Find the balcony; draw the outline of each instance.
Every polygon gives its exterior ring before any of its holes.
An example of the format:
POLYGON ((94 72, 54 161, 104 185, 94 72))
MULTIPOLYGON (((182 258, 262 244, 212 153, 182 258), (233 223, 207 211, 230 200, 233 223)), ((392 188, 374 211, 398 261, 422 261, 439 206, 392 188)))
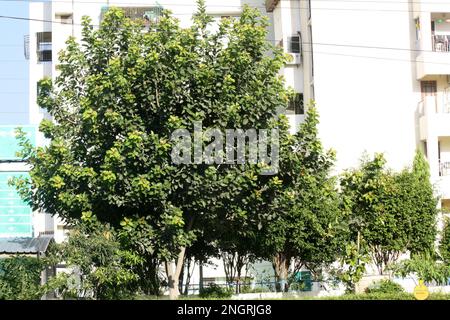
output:
POLYGON ((450 75, 450 54, 449 47, 442 43, 433 43, 433 52, 422 52, 418 55, 416 59, 417 67, 417 79, 422 79, 427 76, 444 75, 450 75))
POLYGON ((450 199, 450 174, 446 175, 439 176, 438 180, 437 180, 435 185, 437 189, 437 193, 439 194, 442 199, 450 199))
POLYGON ((450 162, 446 161, 447 162, 439 162, 439 176, 450 176, 450 162))
POLYGON ((426 140, 431 137, 443 137, 450 136, 450 102, 443 97, 440 99, 434 96, 427 96, 424 100, 420 101, 418 105, 418 111, 420 116, 419 120, 420 130, 420 136, 421 140, 426 140))
POLYGON ((450 75, 450 12, 435 12, 427 13, 423 12, 420 17, 415 20, 416 24, 416 40, 418 45, 419 53, 416 58, 417 66, 417 79, 423 79, 424 77, 436 75, 450 75))

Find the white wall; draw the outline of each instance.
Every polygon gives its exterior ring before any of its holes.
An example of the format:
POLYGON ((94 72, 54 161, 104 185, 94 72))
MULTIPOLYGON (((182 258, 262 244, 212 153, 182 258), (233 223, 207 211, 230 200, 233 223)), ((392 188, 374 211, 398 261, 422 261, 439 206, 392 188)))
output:
POLYGON ((420 99, 420 84, 415 80, 415 64, 411 61, 414 57, 410 50, 414 45, 414 27, 412 14, 407 3, 392 3, 388 5, 381 2, 363 1, 356 3, 341 3, 337 4, 312 0, 312 23, 315 76, 314 80, 316 100, 320 118, 320 135, 326 148, 334 148, 337 152, 337 173, 348 167, 357 166, 363 152, 384 152, 390 166, 397 170, 411 164, 418 141, 416 126, 418 121, 416 113, 417 103, 420 99), (404 50, 375 49, 374 47, 404 48, 404 50), (340 10, 328 10, 336 7, 340 10), (380 11, 388 9, 397 11, 380 11))

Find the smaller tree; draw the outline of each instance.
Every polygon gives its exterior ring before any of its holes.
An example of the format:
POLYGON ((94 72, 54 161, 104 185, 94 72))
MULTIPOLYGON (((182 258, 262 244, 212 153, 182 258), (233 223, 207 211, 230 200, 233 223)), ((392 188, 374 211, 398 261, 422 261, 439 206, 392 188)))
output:
POLYGON ((272 177, 261 190, 256 190, 264 197, 266 206, 260 210, 265 213, 261 225, 259 240, 261 257, 272 260, 277 284, 276 291, 287 291, 289 274, 294 260, 297 267, 305 266, 314 267, 331 264, 336 258, 338 244, 336 240, 340 221, 338 194, 335 188, 336 184, 334 179, 330 178, 330 171, 333 165, 334 156, 333 151, 324 151, 318 136, 318 127, 319 119, 316 107, 312 103, 308 109, 305 121, 301 124, 298 132, 292 136, 287 130, 280 130, 280 169, 278 174, 272 177))
POLYGON ((131 296, 138 291, 138 275, 133 272, 133 266, 142 263, 140 257, 130 251, 123 250, 117 240, 115 230, 94 220, 88 222, 84 222, 76 225, 71 232, 66 242, 55 246, 48 256, 48 262, 52 264, 65 263, 70 272, 63 272, 48 282, 45 287, 45 291, 50 292, 56 291, 65 298, 100 299, 117 299, 131 296))
POLYGON ((433 196, 433 189, 429 179, 428 165, 422 154, 418 152, 415 157, 412 170, 406 169, 399 173, 391 172, 385 168, 386 162, 382 154, 376 154, 372 160, 364 161, 359 169, 346 172, 341 180, 342 193, 345 210, 349 213, 350 241, 356 242, 359 235, 365 244, 378 270, 379 274, 383 274, 387 266, 397 260, 400 254, 409 251, 413 253, 431 252, 436 234, 437 199, 433 196))

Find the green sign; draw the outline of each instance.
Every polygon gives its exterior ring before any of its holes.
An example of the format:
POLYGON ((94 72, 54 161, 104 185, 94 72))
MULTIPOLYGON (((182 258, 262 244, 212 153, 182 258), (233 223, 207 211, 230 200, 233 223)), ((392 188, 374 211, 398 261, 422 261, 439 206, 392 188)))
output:
MULTIPOLYGON (((16 156, 16 152, 20 150, 20 147, 17 140, 15 131, 18 126, 0 126, 0 160, 21 160, 16 156)), ((36 126, 20 126, 30 140, 33 145, 36 145, 36 126)))
POLYGON ((22 176, 27 177, 29 173, 17 172, 0 172, 0 237, 32 237, 32 209, 22 200, 14 187, 8 185, 8 181, 13 177, 22 176))

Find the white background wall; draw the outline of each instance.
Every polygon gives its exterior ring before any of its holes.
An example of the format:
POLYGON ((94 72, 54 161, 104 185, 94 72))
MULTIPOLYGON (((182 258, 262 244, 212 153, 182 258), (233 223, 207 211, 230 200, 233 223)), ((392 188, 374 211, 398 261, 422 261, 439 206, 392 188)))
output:
POLYGON ((315 91, 317 104, 320 115, 320 135, 325 146, 337 150, 337 171, 358 165, 359 159, 364 151, 371 153, 384 152, 390 166, 398 170, 411 163, 418 142, 416 109, 420 96, 419 84, 415 79, 414 53, 410 51, 414 46, 414 24, 409 4, 397 2, 388 4, 382 1, 363 1, 356 3, 312 1, 312 24, 314 47, 315 91), (403 50, 377 49, 373 47, 399 48, 403 50))

